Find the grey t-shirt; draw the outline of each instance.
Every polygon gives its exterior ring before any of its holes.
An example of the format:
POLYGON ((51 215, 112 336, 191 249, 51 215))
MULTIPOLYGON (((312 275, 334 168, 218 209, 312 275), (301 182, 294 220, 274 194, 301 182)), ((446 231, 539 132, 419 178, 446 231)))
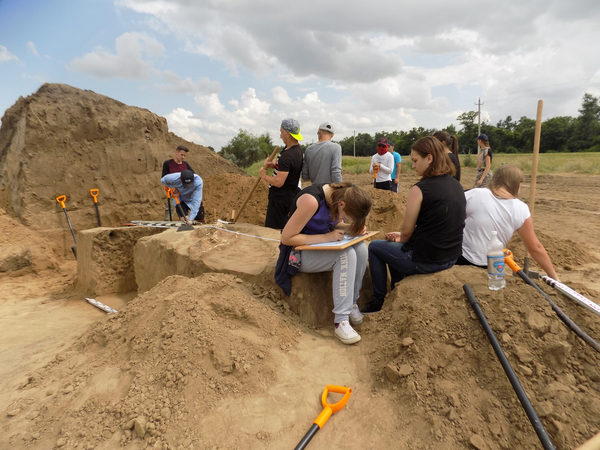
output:
POLYGON ((341 169, 342 157, 342 150, 339 144, 328 141, 323 141, 312 145, 305 151, 302 170, 302 178, 305 180, 311 179, 312 184, 335 183, 342 181, 341 169))

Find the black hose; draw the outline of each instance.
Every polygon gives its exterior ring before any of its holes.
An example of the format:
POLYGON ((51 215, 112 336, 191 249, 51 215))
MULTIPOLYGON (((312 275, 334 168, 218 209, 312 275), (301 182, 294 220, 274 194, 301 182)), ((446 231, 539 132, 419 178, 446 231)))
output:
POLYGON ((552 442, 517 377, 493 332, 470 286, 466 284, 462 287, 466 294, 470 304, 474 310, 500 362, 528 417, 538 436, 542 445, 545 450, 556 450, 552 442))
POLYGON ((318 424, 313 424, 309 431, 306 434, 300 442, 295 448, 294 450, 301 450, 305 449, 309 442, 320 429, 318 424))
POLYGON ((548 297, 539 286, 528 277, 523 270, 518 270, 517 274, 528 284, 535 288, 543 295, 550 304, 552 308, 556 313, 561 320, 570 328, 583 340, 587 343, 598 352, 600 353, 600 344, 579 328, 575 322, 571 319, 548 297))

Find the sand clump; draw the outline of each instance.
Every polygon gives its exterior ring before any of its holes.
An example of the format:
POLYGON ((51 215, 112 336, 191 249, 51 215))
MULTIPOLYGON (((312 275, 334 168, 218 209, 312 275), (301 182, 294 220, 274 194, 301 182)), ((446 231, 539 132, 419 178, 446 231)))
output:
POLYGON ((226 397, 240 398, 249 393, 264 391, 273 381, 275 369, 272 351, 294 345, 294 330, 274 311, 274 307, 254 298, 248 286, 231 276, 219 274, 208 274, 198 278, 171 277, 130 303, 126 310, 94 325, 69 349, 60 353, 45 367, 25 379, 20 389, 36 389, 40 396, 8 406, 9 411, 20 411, 12 419, 29 421, 26 433, 3 437, 0 444, 9 448, 24 440, 30 448, 138 448, 141 439, 145 448, 189 448, 192 443, 198 448, 211 448, 219 443, 217 438, 211 435, 209 413, 226 397))

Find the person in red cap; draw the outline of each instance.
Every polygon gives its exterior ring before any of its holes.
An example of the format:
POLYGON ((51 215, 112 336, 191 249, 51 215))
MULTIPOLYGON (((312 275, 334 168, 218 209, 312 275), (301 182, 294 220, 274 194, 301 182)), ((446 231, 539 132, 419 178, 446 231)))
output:
POLYGON ((377 153, 372 156, 371 164, 369 172, 374 175, 374 187, 377 189, 388 190, 392 191, 392 184, 391 175, 394 169, 394 158, 392 154, 388 152, 388 140, 385 138, 380 138, 377 144, 377 153))

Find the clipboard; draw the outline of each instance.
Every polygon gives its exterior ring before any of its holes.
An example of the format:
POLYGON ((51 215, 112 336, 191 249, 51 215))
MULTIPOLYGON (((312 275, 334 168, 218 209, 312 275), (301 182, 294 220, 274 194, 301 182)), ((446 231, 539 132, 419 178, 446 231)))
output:
POLYGON ((378 234, 381 231, 371 231, 366 234, 359 236, 353 238, 346 235, 344 237, 341 241, 334 241, 315 244, 308 244, 295 247, 295 250, 342 250, 365 240, 378 234))

